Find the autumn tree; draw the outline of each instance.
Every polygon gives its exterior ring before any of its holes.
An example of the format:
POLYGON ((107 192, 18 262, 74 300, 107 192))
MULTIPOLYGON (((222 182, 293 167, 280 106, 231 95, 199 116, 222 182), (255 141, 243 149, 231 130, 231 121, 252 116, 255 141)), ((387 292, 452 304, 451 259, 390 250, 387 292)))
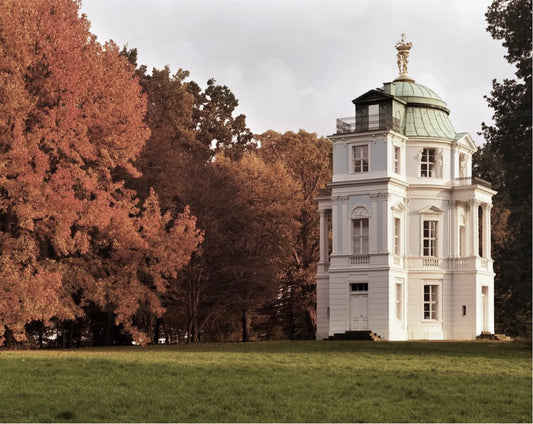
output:
MULTIPOLYGON (((178 279, 171 282, 169 289, 162 298, 167 311, 159 326, 167 328, 166 333, 172 331, 190 341, 198 341, 199 335, 224 306, 224 301, 213 301, 216 292, 207 288, 211 282, 211 267, 215 269, 219 266, 212 258, 215 236, 213 232, 218 231, 223 240, 225 230, 215 224, 236 213, 229 209, 233 201, 235 184, 223 184, 224 179, 220 165, 214 165, 217 155, 223 155, 236 161, 255 147, 250 130, 246 127, 245 116, 236 114, 237 99, 228 87, 216 84, 214 79, 208 80, 205 90, 193 81, 189 81, 189 72, 180 69, 172 75, 168 66, 161 70, 154 69, 149 73, 144 65, 137 66, 137 50, 125 48, 120 52, 136 69, 136 74, 148 99, 146 122, 151 130, 151 135, 135 163, 143 175, 139 178, 125 177, 129 188, 136 189, 144 198, 152 186, 160 199, 163 210, 176 214, 186 205, 191 205, 192 213, 201 216, 199 223, 205 234, 206 240, 200 249, 193 255, 193 259, 178 279), (226 194, 225 200, 214 195, 213 186, 226 194), (224 202, 213 206, 212 201, 224 202)), ((242 235, 243 228, 236 232, 242 235)))
POLYGON ((281 278, 280 293, 275 309, 287 338, 314 338, 316 323, 316 272, 319 255, 319 216, 316 201, 319 192, 331 179, 331 142, 327 139, 302 130, 297 133, 289 132, 282 134, 272 131, 256 136, 260 143, 259 155, 269 164, 281 163, 298 186, 298 202, 292 204, 293 210, 287 205, 286 214, 296 214, 299 225, 298 233, 291 252, 291 260, 284 269, 281 278))
POLYGON ((191 341, 197 341, 201 332, 208 338, 226 339, 239 330, 241 340, 247 341, 250 337, 251 320, 256 317, 264 304, 270 303, 277 297, 277 281, 290 256, 297 228, 295 204, 299 197, 296 185, 280 162, 267 166, 263 160, 253 153, 245 153, 240 160, 234 161, 219 155, 214 162, 205 164, 190 181, 187 187, 192 212, 198 217, 198 224, 205 232, 205 241, 186 268, 186 282, 181 286, 189 323, 188 333, 191 341))
POLYGON ((51 318, 70 320, 83 315, 85 307, 92 304, 110 312, 116 321, 140 341, 146 336, 131 322, 141 305, 147 305, 157 314, 162 313, 154 292, 165 289, 163 279, 175 275, 177 267, 182 267, 199 241, 194 219, 187 211, 173 222, 169 216, 161 217, 157 196, 153 192, 143 205, 139 205, 134 192, 125 188, 122 181, 112 177, 117 174, 140 175, 133 165, 150 133, 144 121, 146 103, 131 66, 113 43, 99 44, 89 30, 89 23, 84 16, 79 16, 79 2, 70 0, 7 0, 0 3, 0 260, 0 308, 1 324, 8 338, 22 338, 25 324, 35 320, 47 323, 51 318))
POLYGON ((486 12, 487 29, 495 39, 503 41, 508 53, 505 57, 512 64, 516 66, 516 79, 505 79, 502 83, 494 80, 492 92, 487 98, 489 106, 494 109, 493 125, 482 124, 486 143, 475 158, 475 166, 482 177, 491 180, 495 189, 500 191, 494 200, 495 227, 493 233, 496 278, 495 282, 497 309, 497 320, 500 331, 531 336, 531 182, 532 178, 531 169, 532 112, 531 105, 532 94, 531 87, 531 59, 532 5, 530 0, 494 0, 486 12), (503 230, 505 234, 504 238, 500 237, 503 230))

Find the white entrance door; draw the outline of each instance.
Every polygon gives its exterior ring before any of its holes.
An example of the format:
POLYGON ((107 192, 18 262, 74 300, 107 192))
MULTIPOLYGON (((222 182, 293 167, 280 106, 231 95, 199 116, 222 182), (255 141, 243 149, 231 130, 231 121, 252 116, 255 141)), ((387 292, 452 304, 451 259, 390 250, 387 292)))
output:
POLYGON ((368 330, 368 295, 352 295, 350 304, 351 318, 351 330, 368 330))

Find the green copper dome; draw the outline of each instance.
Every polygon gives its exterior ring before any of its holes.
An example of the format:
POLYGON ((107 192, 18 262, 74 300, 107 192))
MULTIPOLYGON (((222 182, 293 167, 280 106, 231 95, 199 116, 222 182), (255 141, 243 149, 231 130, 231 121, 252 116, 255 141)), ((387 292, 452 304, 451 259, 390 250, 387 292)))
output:
POLYGON ((450 139, 454 139, 456 134, 449 118, 449 110, 445 102, 432 90, 424 85, 415 83, 414 81, 398 80, 391 83, 394 88, 391 87, 387 89, 394 97, 399 99, 406 103, 405 115, 402 124, 404 134, 409 137, 433 137, 450 139))

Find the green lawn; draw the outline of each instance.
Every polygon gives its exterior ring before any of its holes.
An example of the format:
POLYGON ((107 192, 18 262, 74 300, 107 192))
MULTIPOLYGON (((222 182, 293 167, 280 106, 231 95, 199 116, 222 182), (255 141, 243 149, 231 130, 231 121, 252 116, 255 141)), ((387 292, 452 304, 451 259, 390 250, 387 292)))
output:
POLYGON ((0 421, 5 422, 284 422, 532 422, 532 401, 531 348, 529 344, 482 342, 465 343, 321 342, 306 341, 206 345, 103 348, 76 350, 0 351, 0 421))

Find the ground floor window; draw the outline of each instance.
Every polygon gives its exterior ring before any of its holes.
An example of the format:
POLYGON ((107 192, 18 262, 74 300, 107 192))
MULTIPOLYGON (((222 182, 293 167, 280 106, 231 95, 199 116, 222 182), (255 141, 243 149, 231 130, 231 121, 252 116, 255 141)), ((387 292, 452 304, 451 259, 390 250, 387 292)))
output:
POLYGON ((403 300, 402 291, 402 284, 400 283, 396 283, 396 317, 398 320, 402 320, 402 312, 403 314, 402 307, 403 300))
POLYGON ((439 286, 432 284, 425 284, 424 287, 424 320, 438 320, 439 294, 439 286))

